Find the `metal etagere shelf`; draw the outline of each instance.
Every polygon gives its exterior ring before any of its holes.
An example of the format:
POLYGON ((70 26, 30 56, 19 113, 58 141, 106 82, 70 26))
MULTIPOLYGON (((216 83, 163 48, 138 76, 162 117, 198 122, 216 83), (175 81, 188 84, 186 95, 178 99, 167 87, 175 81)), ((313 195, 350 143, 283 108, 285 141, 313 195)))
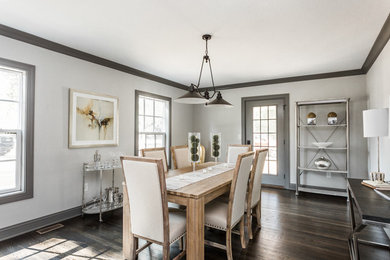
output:
POLYGON ((315 101, 306 101, 296 102, 296 149, 297 153, 296 178, 296 196, 300 191, 340 196, 347 196, 346 188, 338 188, 315 185, 302 184, 301 179, 303 175, 312 174, 341 174, 345 179, 349 177, 350 173, 350 148, 349 133, 350 129, 349 116, 349 98, 338 99, 315 101), (307 124, 306 118, 303 118, 302 110, 321 109, 317 106, 329 105, 327 107, 337 106, 343 110, 336 124, 325 124, 323 121, 318 124, 307 124), (326 142, 336 138, 334 133, 338 133, 339 143, 344 144, 336 147, 317 147, 307 143, 308 137, 317 142, 326 142), (314 161, 321 153, 330 160, 332 167, 325 169, 318 169, 313 164, 314 161), (342 167, 338 167, 337 163, 332 158, 341 157, 346 157, 342 167), (318 131, 327 136, 322 141, 318 136, 318 131))

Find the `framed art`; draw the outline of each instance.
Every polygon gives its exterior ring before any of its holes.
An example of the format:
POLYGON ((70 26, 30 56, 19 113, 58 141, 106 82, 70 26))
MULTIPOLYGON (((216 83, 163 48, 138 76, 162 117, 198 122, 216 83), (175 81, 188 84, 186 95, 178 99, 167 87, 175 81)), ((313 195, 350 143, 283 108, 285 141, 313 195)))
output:
POLYGON ((119 99, 116 97, 71 89, 70 88, 69 95, 69 140, 68 144, 69 148, 97 147, 106 146, 117 146, 119 141, 118 139, 119 121, 119 99))

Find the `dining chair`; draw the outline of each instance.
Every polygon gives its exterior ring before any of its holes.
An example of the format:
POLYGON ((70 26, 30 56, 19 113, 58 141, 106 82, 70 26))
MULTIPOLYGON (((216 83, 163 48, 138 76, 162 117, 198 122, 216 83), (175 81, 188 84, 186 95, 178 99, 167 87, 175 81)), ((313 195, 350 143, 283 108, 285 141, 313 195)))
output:
POLYGON ((186 145, 183 145, 179 146, 173 146, 171 147, 171 151, 173 163, 173 167, 174 169, 178 169, 188 167, 192 166, 191 165, 191 163, 189 159, 188 150, 188 146, 186 145))
POLYGON ((252 222, 252 217, 254 214, 254 210, 256 211, 257 225, 258 228, 261 228, 261 184, 263 171, 266 158, 269 149, 260 149, 256 150, 253 162, 252 170, 250 175, 248 191, 246 205, 247 227, 249 239, 253 239, 252 222))
MULTIPOLYGON (((128 256, 124 255, 125 258, 135 259, 139 253, 153 243, 163 246, 163 259, 166 260, 170 259, 170 245, 179 240, 183 240, 186 234, 186 221, 185 212, 168 212, 167 195, 164 168, 162 159, 143 158, 141 157, 126 156, 121 158, 122 166, 124 177, 124 193, 123 218, 123 252, 131 251, 132 255, 128 256), (138 239, 142 239, 148 242, 138 249, 138 239)), ((184 256, 186 252, 184 248, 181 253, 174 258, 176 260, 184 256)))
POLYGON ((252 147, 251 145, 232 144, 230 144, 228 145, 227 156, 227 163, 231 164, 235 164, 237 160, 239 154, 244 153, 251 151, 252 147))
POLYGON ((168 166, 166 152, 166 148, 164 147, 160 147, 162 148, 150 148, 142 149, 141 151, 142 157, 147 157, 152 158, 161 159, 163 160, 164 172, 167 173, 168 171, 168 166))
POLYGON ((240 236, 242 248, 246 248, 245 235, 245 226, 244 222, 245 206, 246 195, 248 186, 249 175, 250 175, 254 152, 248 152, 239 155, 235 167, 228 201, 220 200, 216 199, 205 205, 205 226, 211 228, 226 231, 226 245, 222 245, 215 242, 205 240, 205 244, 226 250, 227 254, 228 260, 232 260, 232 246, 231 241, 232 229, 240 222, 240 236))

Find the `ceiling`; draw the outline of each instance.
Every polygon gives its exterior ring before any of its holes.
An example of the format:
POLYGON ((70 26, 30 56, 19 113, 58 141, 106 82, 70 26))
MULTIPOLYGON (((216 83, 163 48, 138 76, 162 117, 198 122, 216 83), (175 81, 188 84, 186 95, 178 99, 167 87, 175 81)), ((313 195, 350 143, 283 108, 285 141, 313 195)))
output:
MULTIPOLYGON (((209 43, 209 54, 212 60, 214 77, 216 85, 221 85, 337 71, 360 69, 366 58, 390 11, 390 0, 384 0, 242 0, 238 1, 228 0, 175 0, 118 0, 114 1, 98 0, 0 0, 0 23, 44 38, 89 53, 186 85, 196 83, 204 50, 204 42, 201 38, 202 34, 209 33, 214 36, 209 43)), ((208 86, 210 81, 206 70, 200 87, 208 86)))

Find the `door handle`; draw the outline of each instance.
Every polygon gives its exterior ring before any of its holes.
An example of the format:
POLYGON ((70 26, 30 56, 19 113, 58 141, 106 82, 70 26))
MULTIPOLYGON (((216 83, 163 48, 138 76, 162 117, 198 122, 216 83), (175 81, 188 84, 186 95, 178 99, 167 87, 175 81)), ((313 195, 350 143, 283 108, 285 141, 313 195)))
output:
POLYGON ((248 139, 246 142, 247 145, 250 145, 251 143, 250 139, 249 141, 248 139))

